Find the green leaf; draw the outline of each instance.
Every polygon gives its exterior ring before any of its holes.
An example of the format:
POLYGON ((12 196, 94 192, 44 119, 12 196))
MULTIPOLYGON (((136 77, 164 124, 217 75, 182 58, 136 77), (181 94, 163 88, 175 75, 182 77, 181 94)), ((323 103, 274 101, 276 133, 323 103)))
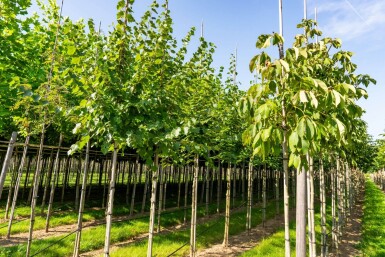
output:
POLYGON ((295 150, 297 147, 297 145, 299 141, 298 133, 295 131, 293 131, 289 137, 289 146, 291 150, 291 151, 295 151, 295 150))
POLYGON ((261 49, 262 48, 266 48, 270 46, 271 42, 271 35, 265 34, 263 34, 259 36, 256 44, 256 47, 261 49))
POLYGON ((290 71, 289 64, 285 61, 281 59, 279 60, 282 65, 287 73, 288 72, 290 71))
POLYGON ((262 141, 264 142, 268 141, 268 140, 271 135, 272 129, 274 127, 270 126, 268 129, 264 129, 262 133, 262 141))
POLYGON ((70 44, 67 48, 67 53, 70 57, 71 56, 76 52, 76 47, 75 46, 71 44, 71 46, 70 44))
POLYGON ((308 99, 305 91, 303 90, 301 90, 300 93, 300 102, 305 103, 309 102, 308 101, 308 99))
POLYGON ((312 91, 309 92, 309 93, 311 100, 312 105, 316 108, 317 108, 319 103, 318 102, 317 98, 316 97, 312 91))
POLYGON ((335 90, 332 90, 333 95, 335 100, 335 105, 336 107, 340 104, 341 100, 341 94, 335 90))

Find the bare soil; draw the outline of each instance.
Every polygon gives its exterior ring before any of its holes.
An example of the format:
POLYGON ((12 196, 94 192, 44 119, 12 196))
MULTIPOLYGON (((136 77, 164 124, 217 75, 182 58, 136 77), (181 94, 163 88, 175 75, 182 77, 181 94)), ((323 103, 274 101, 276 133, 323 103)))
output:
POLYGON ((364 188, 361 188, 359 193, 355 204, 352 208, 350 217, 348 217, 348 221, 344 229, 344 233, 342 236, 342 241, 339 247, 338 254, 336 248, 332 248, 328 256, 333 257, 341 256, 342 257, 351 257, 362 256, 362 253, 356 248, 360 242, 362 238, 362 226, 363 210, 364 196, 365 192, 364 188))
MULTIPOLYGON (((257 225, 255 228, 251 229, 250 234, 246 231, 239 234, 235 235, 229 237, 229 247, 224 247, 223 244, 215 244, 210 247, 205 249, 198 252, 197 256, 221 257, 224 256, 238 256, 242 253, 253 248, 259 244, 262 240, 276 232, 280 228, 284 227, 284 216, 283 214, 272 219, 266 220, 265 225, 261 224, 257 225)), ((292 220, 295 216, 295 210, 290 210, 290 219, 292 220)))

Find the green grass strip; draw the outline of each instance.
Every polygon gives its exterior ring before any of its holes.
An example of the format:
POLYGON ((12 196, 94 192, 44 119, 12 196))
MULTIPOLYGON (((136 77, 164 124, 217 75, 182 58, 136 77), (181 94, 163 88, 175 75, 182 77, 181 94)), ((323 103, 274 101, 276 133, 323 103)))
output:
POLYGON ((371 181, 367 178, 366 184, 366 188, 364 204, 364 214, 362 226, 362 240, 358 248, 362 251, 363 256, 374 256, 378 257, 385 256, 385 224, 384 220, 385 216, 385 194, 371 181))

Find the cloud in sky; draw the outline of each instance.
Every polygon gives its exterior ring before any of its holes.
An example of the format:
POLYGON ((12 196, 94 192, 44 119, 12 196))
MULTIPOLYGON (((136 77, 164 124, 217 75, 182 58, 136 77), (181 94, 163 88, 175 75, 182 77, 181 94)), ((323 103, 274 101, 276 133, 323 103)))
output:
POLYGON ((374 37, 378 39, 385 37, 384 31, 385 25, 385 1, 381 0, 364 0, 366 1, 358 0, 328 0, 323 2, 322 2, 318 8, 319 15, 325 17, 326 23, 320 24, 323 31, 327 31, 328 33, 346 40, 351 40, 363 36, 374 37))

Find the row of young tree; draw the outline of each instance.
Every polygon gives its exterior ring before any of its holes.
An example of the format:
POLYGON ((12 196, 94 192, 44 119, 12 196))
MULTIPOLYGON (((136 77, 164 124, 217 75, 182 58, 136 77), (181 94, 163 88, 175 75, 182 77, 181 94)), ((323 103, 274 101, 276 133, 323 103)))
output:
MULTIPOLYGON (((352 206, 354 193, 362 180, 354 167, 363 167, 357 147, 364 144, 362 135, 367 137, 366 126, 360 118, 364 112, 355 101, 368 95, 362 87, 376 82, 367 75, 355 74, 356 66, 351 60, 352 52, 341 50, 341 40, 322 36, 314 21, 305 19, 297 26, 305 32, 296 36, 292 47, 285 50, 282 32, 259 36, 256 48, 263 49, 272 45, 278 48, 279 59, 275 59, 263 51, 251 59, 250 70, 258 74, 258 83, 253 84, 247 92, 239 91, 236 79, 236 55, 231 58, 230 68, 225 79, 222 68, 218 73, 212 66, 215 46, 205 40, 202 31, 198 48, 191 53, 189 45, 195 33, 192 28, 180 43, 173 36, 172 21, 167 1, 161 6, 155 1, 141 19, 134 20, 132 0, 119 0, 117 7, 117 23, 106 36, 91 20, 74 22, 67 17, 63 18, 59 6, 52 0, 46 5, 40 3, 42 15, 27 13, 31 2, 27 0, 4 0, 1 4, 0 24, 2 28, 0 44, 2 72, 0 82, 1 94, 0 131, 4 137, 15 130, 25 138, 25 150, 30 142, 40 140, 31 201, 31 215, 30 238, 27 249, 28 257, 32 236, 45 141, 61 145, 72 144, 69 155, 86 148, 79 211, 79 230, 75 246, 75 256, 79 255, 82 212, 84 207, 90 148, 99 149, 104 153, 112 152, 110 183, 108 198, 105 255, 109 257, 109 246, 117 168, 118 152, 133 151, 152 169, 151 210, 149 232, 148 255, 151 257, 158 183, 161 176, 160 165, 194 163, 192 202, 190 255, 195 256, 197 192, 200 157, 212 164, 214 160, 220 160, 229 166, 246 161, 250 163, 247 183, 252 183, 253 162, 261 163, 273 155, 282 157, 283 177, 285 224, 285 254, 290 257, 289 218, 289 167, 296 168, 297 256, 306 256, 306 213, 308 208, 310 256, 316 256, 314 214, 315 173, 320 182, 321 213, 323 222, 323 244, 326 244, 326 200, 324 162, 335 163, 327 174, 334 197, 333 204, 338 201, 345 204, 338 206, 340 222, 335 226, 342 226, 345 216, 343 211, 352 206), (318 169, 313 168, 316 161, 318 169)), ((230 190, 228 186, 226 217, 229 218, 230 190)), ((5 164, 0 185, 2 190, 7 168, 5 164)), ((229 184, 232 170, 228 169, 227 179, 229 184)), ((321 255, 326 256, 325 246, 321 255)))

